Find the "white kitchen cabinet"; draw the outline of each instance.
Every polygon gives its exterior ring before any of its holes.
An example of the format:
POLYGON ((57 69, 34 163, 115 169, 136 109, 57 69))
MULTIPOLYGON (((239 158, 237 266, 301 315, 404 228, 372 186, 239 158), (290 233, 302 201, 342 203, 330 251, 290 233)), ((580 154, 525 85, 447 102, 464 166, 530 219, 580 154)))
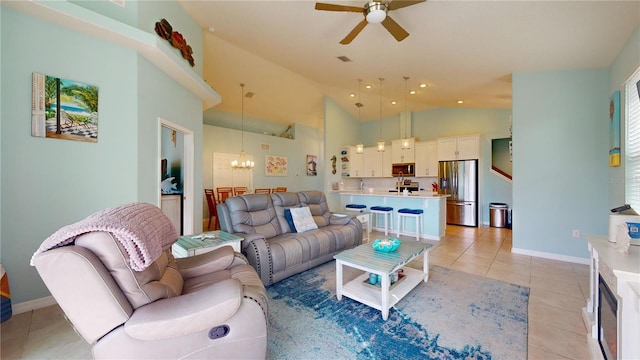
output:
POLYGON ((391 151, 378 152, 376 147, 368 147, 364 149, 363 173, 363 177, 370 178, 391 177, 391 151))
POLYGON ((363 177, 364 173, 364 154, 357 154, 355 151, 355 147, 352 147, 353 152, 351 158, 351 177, 363 177))
POLYGON ((480 155, 480 135, 469 135, 467 136, 441 138, 437 139, 437 156, 439 161, 460 160, 479 159, 480 155))
POLYGON ((409 149, 402 149, 402 139, 392 140, 392 147, 391 151, 392 155, 391 162, 395 164, 400 163, 415 163, 415 139, 411 138, 409 141, 409 149))
POLYGON ((438 166, 437 141, 426 141, 424 142, 415 142, 415 177, 438 177, 438 166))

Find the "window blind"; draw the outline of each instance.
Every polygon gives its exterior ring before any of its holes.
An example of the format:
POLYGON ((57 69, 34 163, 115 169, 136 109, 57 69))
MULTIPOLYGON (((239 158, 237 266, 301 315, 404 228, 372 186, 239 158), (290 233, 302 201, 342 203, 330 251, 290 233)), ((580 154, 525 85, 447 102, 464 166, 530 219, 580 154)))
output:
POLYGON ((630 205, 635 211, 640 211, 640 98, 639 94, 640 88, 640 67, 625 84, 626 123, 625 160, 625 202, 630 205))

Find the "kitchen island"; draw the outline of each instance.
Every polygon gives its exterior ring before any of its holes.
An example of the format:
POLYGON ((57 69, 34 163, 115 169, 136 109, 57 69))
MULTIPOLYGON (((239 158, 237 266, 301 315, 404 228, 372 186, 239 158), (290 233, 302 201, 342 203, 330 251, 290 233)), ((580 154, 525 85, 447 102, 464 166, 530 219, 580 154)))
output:
MULTIPOLYGON (((446 198, 449 195, 440 195, 436 193, 428 192, 413 192, 406 196, 401 193, 391 192, 374 192, 355 190, 346 190, 340 192, 342 209, 344 209, 345 205, 354 203, 366 205, 368 210, 373 206, 388 206, 393 208, 393 233, 395 236, 398 224, 397 217, 397 211, 403 208, 420 209, 424 210, 422 223, 421 238, 433 240, 439 240, 445 235, 446 225, 446 198)), ((415 230, 416 224, 414 219, 406 219, 407 223, 403 235, 411 236, 415 236, 415 230)), ((380 224, 373 219, 374 214, 372 214, 371 223, 376 225, 376 231, 382 229, 377 227, 380 224)), ((384 220, 380 216, 380 223, 384 224, 384 220)))

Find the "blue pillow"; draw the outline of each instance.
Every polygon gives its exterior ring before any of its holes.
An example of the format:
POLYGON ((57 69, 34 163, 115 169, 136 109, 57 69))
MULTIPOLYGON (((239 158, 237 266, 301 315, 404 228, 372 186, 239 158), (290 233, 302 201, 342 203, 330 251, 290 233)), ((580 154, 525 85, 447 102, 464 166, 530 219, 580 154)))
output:
POLYGON ((293 232, 297 232, 291 213, 290 209, 285 209, 284 211, 284 215, 286 220, 290 227, 292 231, 293 232))

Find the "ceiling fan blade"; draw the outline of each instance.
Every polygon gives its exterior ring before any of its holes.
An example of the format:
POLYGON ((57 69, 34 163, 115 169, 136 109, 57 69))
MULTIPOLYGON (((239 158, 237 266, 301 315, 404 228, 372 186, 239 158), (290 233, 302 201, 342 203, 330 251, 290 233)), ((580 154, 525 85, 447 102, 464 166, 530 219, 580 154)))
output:
POLYGON ((347 6, 334 4, 320 3, 315 3, 315 10, 334 11, 355 12, 363 13, 365 8, 361 7, 347 6))
POLYGON ((351 43, 351 42, 364 28, 368 23, 366 19, 364 19, 352 29, 352 30, 345 38, 340 41, 340 44, 345 45, 351 43))
POLYGON ((400 26, 400 25, 387 15, 387 17, 382 21, 382 25, 388 30, 395 39, 399 42, 403 40, 410 35, 409 34, 409 33, 400 26))
POLYGON ((391 1, 388 6, 388 10, 393 10, 413 5, 424 2, 426 2, 426 0, 405 1, 399 0, 394 0, 396 1, 391 1))

